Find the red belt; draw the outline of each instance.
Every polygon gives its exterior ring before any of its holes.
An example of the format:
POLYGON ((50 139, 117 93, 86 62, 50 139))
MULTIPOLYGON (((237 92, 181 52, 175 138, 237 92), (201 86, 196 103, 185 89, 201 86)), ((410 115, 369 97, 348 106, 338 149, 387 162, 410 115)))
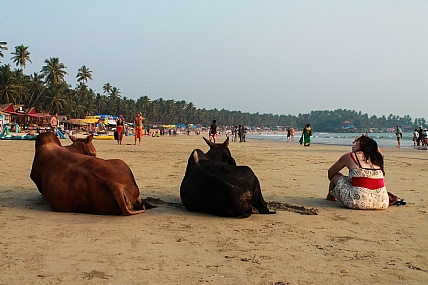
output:
POLYGON ((352 180, 352 186, 357 187, 363 187, 372 190, 378 189, 384 187, 384 179, 382 178, 377 178, 379 179, 374 178, 362 177, 353 177, 352 180))

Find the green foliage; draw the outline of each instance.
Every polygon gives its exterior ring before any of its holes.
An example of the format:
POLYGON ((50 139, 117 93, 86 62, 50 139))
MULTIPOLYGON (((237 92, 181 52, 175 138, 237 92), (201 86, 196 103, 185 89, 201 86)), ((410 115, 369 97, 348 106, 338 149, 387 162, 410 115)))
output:
MULTIPOLYGON (((4 50, 8 50, 7 43, 8 42, 0 42, 0 57, 2 57, 3 59, 4 55, 2 51, 4 50)), ((1 60, 0 62, 1 64, 1 60)))
POLYGON ((25 68, 26 66, 27 61, 32 62, 30 58, 30 54, 28 51, 28 45, 27 47, 23 46, 25 45, 15 46, 15 52, 12 52, 13 57, 11 58, 16 65, 17 66, 19 66, 25 68))
MULTIPOLYGON (((71 118, 81 118, 88 115, 103 114, 123 115, 126 121, 132 122, 137 113, 142 112, 146 119, 145 123, 158 124, 189 124, 209 126, 213 119, 217 120, 218 124, 222 126, 244 125, 254 127, 268 127, 287 126, 301 128, 308 123, 318 132, 360 131, 375 128, 381 131, 398 125, 410 129, 422 125, 426 125, 426 121, 423 117, 413 119, 407 115, 403 117, 392 115, 377 117, 352 110, 340 109, 331 111, 327 110, 312 111, 306 114, 288 115, 249 113, 245 112, 213 109, 209 110, 196 108, 192 102, 168 100, 161 98, 153 100, 144 95, 135 100, 122 96, 120 90, 107 82, 103 87, 103 94, 96 93, 86 85, 88 79, 92 79, 92 72, 84 65, 79 69, 76 77, 79 83, 74 89, 64 81, 64 77, 67 73, 65 65, 59 61, 59 58, 46 59, 40 73, 25 75, 22 70, 11 70, 10 64, 0 65, 0 104, 10 103, 23 104, 28 108, 35 106, 39 112, 46 112, 64 114, 71 118), (349 125, 353 125, 355 129, 349 130, 349 125)), ((26 61, 31 62, 26 46, 21 45, 16 48, 14 62, 21 67, 25 67, 26 61)), ((3 51, 6 43, 0 41, 3 51)))

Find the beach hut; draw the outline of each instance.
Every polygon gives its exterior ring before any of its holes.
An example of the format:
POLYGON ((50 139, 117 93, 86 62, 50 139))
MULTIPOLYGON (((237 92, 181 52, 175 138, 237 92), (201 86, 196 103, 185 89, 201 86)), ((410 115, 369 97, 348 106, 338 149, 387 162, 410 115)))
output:
POLYGON ((9 123, 10 119, 10 114, 4 112, 0 110, 0 126, 2 126, 9 123))
POLYGON ((9 123, 24 124, 25 124, 25 110, 23 106, 24 105, 15 105, 11 103, 7 104, 2 105, 2 110, 0 109, 2 111, 10 115, 9 123))
POLYGON ((0 112, 6 115, 3 121, 9 121, 6 123, 14 124, 18 124, 26 128, 30 128, 28 129, 41 127, 45 125, 48 126, 49 122, 50 115, 46 113, 37 113, 35 107, 26 110, 23 105, 15 105, 11 103, 7 104, 0 105, 0 112))
POLYGON ((26 111, 26 124, 28 124, 30 128, 36 128, 40 126, 49 126, 49 121, 51 116, 47 113, 37 113, 36 108, 32 107, 26 111))

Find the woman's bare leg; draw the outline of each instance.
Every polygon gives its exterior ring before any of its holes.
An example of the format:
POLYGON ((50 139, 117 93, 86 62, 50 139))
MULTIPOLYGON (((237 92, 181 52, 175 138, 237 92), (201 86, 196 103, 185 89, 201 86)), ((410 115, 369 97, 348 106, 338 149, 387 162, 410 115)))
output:
POLYGON ((334 188, 337 184, 338 181, 341 176, 343 176, 342 174, 338 173, 333 176, 329 184, 328 195, 327 193, 326 200, 335 201, 339 200, 331 194, 330 195, 330 191, 334 189, 334 188))

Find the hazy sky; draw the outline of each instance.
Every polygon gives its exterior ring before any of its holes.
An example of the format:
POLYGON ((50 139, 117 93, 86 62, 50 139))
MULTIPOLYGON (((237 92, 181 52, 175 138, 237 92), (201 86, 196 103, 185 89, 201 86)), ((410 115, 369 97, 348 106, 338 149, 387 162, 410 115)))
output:
POLYGON ((428 118, 428 1, 158 1, 0 1, 0 41, 8 42, 8 49, 0 62, 13 64, 10 58, 15 46, 23 44, 28 46, 32 63, 28 63, 25 73, 40 72, 46 58, 57 57, 67 66, 67 82, 75 87, 77 70, 84 64, 92 71, 93 79, 87 85, 101 94, 105 82, 120 89, 122 96, 135 99, 146 95, 152 100, 160 98, 191 102, 198 108, 236 110, 253 113, 291 114, 308 113, 313 110, 350 109, 377 116, 393 114, 428 118))

